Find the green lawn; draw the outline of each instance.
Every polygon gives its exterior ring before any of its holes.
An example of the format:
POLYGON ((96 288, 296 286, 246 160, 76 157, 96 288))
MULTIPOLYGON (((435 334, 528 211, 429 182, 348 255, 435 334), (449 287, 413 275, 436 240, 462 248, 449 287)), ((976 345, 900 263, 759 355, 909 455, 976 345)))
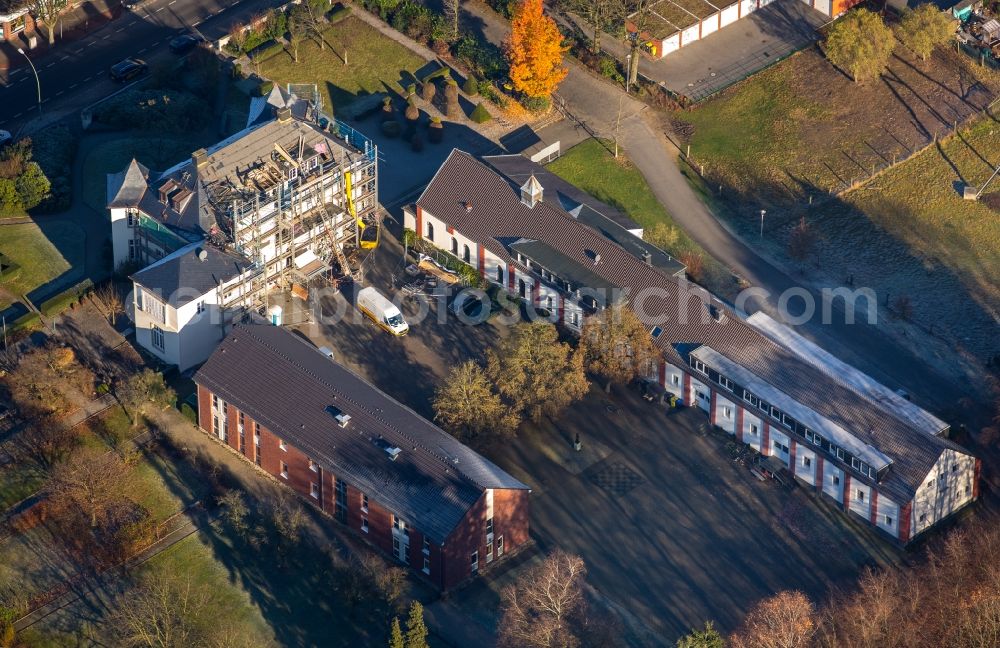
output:
POLYGON ((977 65, 972 58, 943 47, 925 62, 915 58, 900 46, 882 79, 856 84, 829 64, 817 48, 809 48, 731 87, 688 110, 679 110, 673 116, 676 133, 690 145, 691 156, 704 168, 712 186, 723 185, 737 209, 745 205, 746 233, 753 231, 753 202, 766 205, 771 216, 778 216, 777 208, 810 196, 816 198, 845 187, 897 158, 901 158, 931 142, 935 133, 943 134, 955 122, 980 111, 1000 89, 1000 73, 977 65))
POLYGON ((349 17, 328 28, 323 37, 328 45, 322 51, 316 42, 308 40, 299 49, 299 63, 295 63, 290 54, 282 53, 264 62, 261 67, 261 75, 283 86, 289 83, 317 83, 327 108, 332 105, 334 114, 360 96, 390 90, 401 93, 413 79, 415 72, 427 63, 408 49, 386 37, 369 25, 355 17, 349 17), (344 65, 342 57, 346 47, 348 65, 344 65))
MULTIPOLYGON (((232 632, 232 637, 251 637, 250 643, 242 643, 234 640, 233 645, 269 646, 274 644, 274 632, 238 581, 234 581, 225 566, 214 558, 212 550, 199 533, 186 538, 149 560, 140 570, 153 579, 162 576, 180 577, 186 587, 189 578, 194 596, 208 596, 211 602, 212 611, 196 610, 192 612, 202 619, 209 619, 232 632)), ((98 603, 110 603, 109 592, 98 589, 89 593, 86 602, 78 602, 48 617, 17 637, 27 646, 50 648, 76 646, 113 645, 109 629, 101 615, 106 612, 98 603)))
POLYGON ((194 134, 190 137, 157 137, 152 134, 130 136, 98 144, 88 151, 84 164, 82 195, 84 202, 99 213, 106 213, 107 174, 123 171, 134 156, 142 164, 155 171, 162 171, 190 157, 191 153, 202 145, 194 134))
POLYGON ((69 271, 71 267, 82 269, 84 254, 85 237, 82 228, 72 223, 58 222, 47 223, 43 220, 41 226, 35 223, 11 225, 0 225, 0 251, 20 267, 0 280, 0 308, 6 307, 16 298, 33 290, 69 271), (7 299, 2 298, 6 292, 7 299))
POLYGON ((559 158, 548 165, 547 169, 598 199, 622 211, 644 228, 646 239, 662 248, 675 257, 688 253, 701 254, 704 260, 705 274, 702 281, 712 290, 723 296, 728 295, 735 287, 730 273, 687 236, 657 199, 639 170, 623 159, 623 154, 618 161, 607 148, 608 144, 595 139, 588 139, 572 148, 559 158), (669 228, 670 235, 666 243, 656 240, 656 231, 662 231, 662 226, 669 228))

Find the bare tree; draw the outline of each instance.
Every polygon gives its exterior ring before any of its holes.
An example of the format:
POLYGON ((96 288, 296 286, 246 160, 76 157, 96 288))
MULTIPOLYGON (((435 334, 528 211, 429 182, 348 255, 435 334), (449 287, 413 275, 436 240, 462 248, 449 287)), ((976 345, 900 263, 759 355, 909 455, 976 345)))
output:
POLYGON ((162 374, 147 368, 140 372, 122 377, 115 382, 114 391, 116 397, 129 416, 133 426, 138 425, 140 417, 149 406, 156 406, 165 407, 174 401, 175 395, 173 391, 164 381, 162 374))
POLYGON ((592 51, 596 54, 601 53, 601 38, 604 32, 611 30, 623 18, 626 6, 621 0, 564 0, 563 5, 567 10, 578 15, 591 27, 593 36, 591 45, 592 51))
POLYGON ((574 629, 574 618, 584 607, 582 588, 586 570, 583 558, 557 550, 541 563, 522 574, 515 583, 504 588, 501 593, 503 615, 500 625, 500 643, 504 646, 523 648, 572 648, 580 644, 574 629))
POLYGON ((810 645, 816 630, 815 609, 812 603, 801 591, 785 591, 760 602, 748 613, 740 629, 730 637, 731 648, 804 648, 810 645))
POLYGON ((154 578, 149 576, 125 592, 116 601, 116 609, 112 617, 112 626, 116 632, 120 645, 138 648, 180 648, 185 646, 206 645, 209 631, 205 622, 205 613, 211 609, 212 600, 205 588, 196 588, 190 579, 171 574, 164 574, 154 578))
POLYGON ((47 493, 52 500, 75 506, 89 518, 91 528, 96 528, 102 513, 112 501, 121 498, 133 459, 129 457, 124 458, 115 451, 102 452, 94 449, 81 451, 56 467, 46 487, 47 493))
POLYGON ((291 52, 295 63, 299 63, 299 51, 304 38, 299 32, 290 32, 288 38, 289 47, 291 48, 291 52))
POLYGON ((623 0, 623 7, 622 12, 625 16, 627 28, 625 34, 629 50, 628 70, 626 76, 626 89, 630 88, 637 83, 638 71, 644 32, 648 29, 652 21, 653 15, 651 10, 653 4, 658 0, 623 0))
POLYGON ((453 41, 458 38, 459 32, 460 0, 442 0, 443 7, 442 12, 446 23, 448 27, 448 40, 453 41))
POLYGON ((94 295, 97 303, 113 327, 118 316, 124 313, 124 304, 121 294, 116 287, 113 282, 109 281, 96 290, 94 295))
POLYGON ((20 408, 20 416, 27 420, 23 428, 12 435, 8 448, 15 461, 30 461, 43 470, 50 470, 67 457, 78 441, 77 433, 46 413, 20 408))
POLYGON ((35 0, 33 7, 32 6, 33 13, 45 23, 49 42, 49 46, 55 43, 55 26, 60 13, 67 5, 67 0, 35 0))

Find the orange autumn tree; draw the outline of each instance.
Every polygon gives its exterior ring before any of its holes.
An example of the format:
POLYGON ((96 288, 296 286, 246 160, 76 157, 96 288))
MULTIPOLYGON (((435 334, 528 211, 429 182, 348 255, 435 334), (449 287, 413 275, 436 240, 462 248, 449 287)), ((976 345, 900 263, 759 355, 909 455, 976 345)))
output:
POLYGON ((548 98, 569 71, 562 65, 563 54, 568 49, 562 46, 562 37, 555 22, 543 13, 542 0, 521 0, 514 12, 511 23, 512 31, 504 46, 510 69, 509 75, 514 89, 530 98, 548 98))

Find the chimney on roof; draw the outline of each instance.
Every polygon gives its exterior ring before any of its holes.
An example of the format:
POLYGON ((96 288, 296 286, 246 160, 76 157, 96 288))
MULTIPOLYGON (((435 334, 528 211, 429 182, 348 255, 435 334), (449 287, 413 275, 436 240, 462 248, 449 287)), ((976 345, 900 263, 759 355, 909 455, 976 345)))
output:
POLYGON ((538 203, 543 201, 543 188, 533 173, 520 189, 521 197, 521 202, 531 209, 538 203))
POLYGON ((466 201, 462 204, 467 212, 471 212, 473 207, 472 202, 470 201, 466 201))
POLYGON ((207 162, 207 153, 206 149, 202 148, 197 150, 192 153, 192 162, 196 169, 201 169, 207 162))
POLYGON ((598 253, 594 255, 594 265, 596 265, 600 263, 601 259, 601 257, 599 253, 598 253))
POLYGON ((642 255, 642 259, 644 263, 648 266, 652 267, 652 254, 647 250, 643 250, 642 255))
POLYGON ((286 106, 277 109, 276 114, 277 119, 279 123, 286 123, 290 121, 292 117, 290 108, 286 106))
POLYGON ((720 324, 725 322, 726 318, 725 311, 716 304, 709 304, 708 306, 709 312, 714 320, 720 324))

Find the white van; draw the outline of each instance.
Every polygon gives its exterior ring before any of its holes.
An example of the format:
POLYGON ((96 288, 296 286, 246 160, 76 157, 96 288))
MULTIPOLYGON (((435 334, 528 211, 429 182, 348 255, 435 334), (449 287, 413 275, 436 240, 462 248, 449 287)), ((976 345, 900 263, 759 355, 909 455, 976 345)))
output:
POLYGON ((397 336, 405 335, 408 331, 409 327, 398 308, 388 299, 372 287, 367 287, 360 290, 357 296, 357 306, 359 310, 375 322, 380 327, 397 336))

